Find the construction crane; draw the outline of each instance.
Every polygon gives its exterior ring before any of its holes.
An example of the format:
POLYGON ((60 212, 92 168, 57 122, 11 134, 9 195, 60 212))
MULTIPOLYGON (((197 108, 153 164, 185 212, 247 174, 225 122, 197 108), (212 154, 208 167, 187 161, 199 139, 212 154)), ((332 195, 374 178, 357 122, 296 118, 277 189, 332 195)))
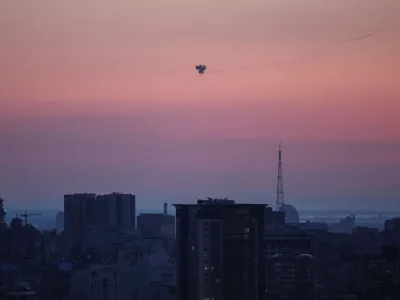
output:
POLYGON ((26 226, 28 223, 28 217, 33 216, 42 215, 42 213, 29 213, 28 215, 27 210, 25 210, 23 214, 19 215, 24 218, 24 225, 26 226))

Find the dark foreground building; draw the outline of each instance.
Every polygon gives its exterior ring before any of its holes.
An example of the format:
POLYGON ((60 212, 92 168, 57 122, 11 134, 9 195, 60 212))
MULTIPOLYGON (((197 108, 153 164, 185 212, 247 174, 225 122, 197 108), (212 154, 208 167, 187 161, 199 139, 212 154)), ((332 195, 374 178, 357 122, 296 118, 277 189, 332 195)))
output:
POLYGON ((176 204, 176 226, 178 254, 178 300, 185 300, 244 300, 257 300, 264 299, 265 295, 264 240, 264 227, 265 205, 257 204, 235 204, 233 200, 210 199, 208 200, 198 200, 197 204, 189 205, 176 204))

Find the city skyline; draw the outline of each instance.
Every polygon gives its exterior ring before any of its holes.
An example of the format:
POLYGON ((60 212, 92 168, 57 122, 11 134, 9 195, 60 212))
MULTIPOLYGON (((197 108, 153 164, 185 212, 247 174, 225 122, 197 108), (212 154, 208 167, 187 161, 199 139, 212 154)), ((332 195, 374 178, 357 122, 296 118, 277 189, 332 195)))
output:
POLYGON ((285 200, 300 210, 316 208, 399 210, 400 146, 400 102, 400 89, 397 84, 400 46, 399 2, 395 0, 382 2, 354 0, 329 3, 313 0, 267 2, 259 0, 244 4, 239 1, 188 2, 175 0, 165 3, 86 0, 66 4, 45 0, 29 3, 7 1, 0 4, 0 39, 2 46, 0 61, 0 141, 0 195, 9 206, 34 208, 61 207, 64 194, 79 192, 107 193, 112 191, 133 193, 144 207, 159 207, 164 202, 191 202, 202 197, 226 197, 242 202, 274 204, 276 198, 277 148, 280 139, 283 143, 283 168, 285 200), (236 72, 229 71, 244 66, 300 57, 318 49, 323 49, 317 57, 294 64, 236 72), (336 44, 341 40, 357 37, 380 28, 386 29, 378 35, 352 44, 336 44), (193 66, 205 63, 208 69, 200 78, 193 66), (228 71, 221 74, 206 73, 222 69, 228 71))

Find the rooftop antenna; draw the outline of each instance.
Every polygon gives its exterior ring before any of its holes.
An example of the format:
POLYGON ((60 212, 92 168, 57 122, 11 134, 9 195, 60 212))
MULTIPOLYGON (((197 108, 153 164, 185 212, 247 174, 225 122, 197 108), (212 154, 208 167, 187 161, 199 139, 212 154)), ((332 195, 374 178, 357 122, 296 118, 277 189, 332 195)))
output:
POLYGON ((282 210, 282 209, 284 205, 284 200, 283 181, 282 161, 282 144, 283 143, 279 142, 278 155, 278 168, 277 187, 277 193, 276 206, 276 210, 278 211, 282 210))

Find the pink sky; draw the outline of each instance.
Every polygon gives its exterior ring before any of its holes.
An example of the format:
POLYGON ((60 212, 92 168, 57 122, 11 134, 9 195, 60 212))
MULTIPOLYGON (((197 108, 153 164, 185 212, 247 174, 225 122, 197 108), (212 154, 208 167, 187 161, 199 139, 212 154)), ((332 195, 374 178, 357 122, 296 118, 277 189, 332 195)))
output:
POLYGON ((47 205, 60 208, 63 193, 125 191, 136 193, 142 206, 158 206, 163 200, 189 202, 200 196, 229 196, 238 200, 273 203, 275 198, 276 146, 280 138, 285 144, 284 176, 287 201, 301 208, 355 206, 395 208, 400 196, 400 130, 400 37, 400 1, 340 0, 330 2, 317 0, 250 1, 226 0, 189 1, 181 0, 160 1, 92 0, 68 1, 37 0, 33 1, 0 1, 0 138, 2 142, 0 155, 0 195, 12 206, 47 205), (228 70, 299 57, 322 48, 319 56, 293 64, 236 72, 228 70), (385 32, 356 43, 337 43, 363 34, 385 27, 385 32), (207 63, 210 73, 200 77, 195 71, 194 64, 207 63), (212 70, 226 70, 225 74, 212 74, 212 70))

